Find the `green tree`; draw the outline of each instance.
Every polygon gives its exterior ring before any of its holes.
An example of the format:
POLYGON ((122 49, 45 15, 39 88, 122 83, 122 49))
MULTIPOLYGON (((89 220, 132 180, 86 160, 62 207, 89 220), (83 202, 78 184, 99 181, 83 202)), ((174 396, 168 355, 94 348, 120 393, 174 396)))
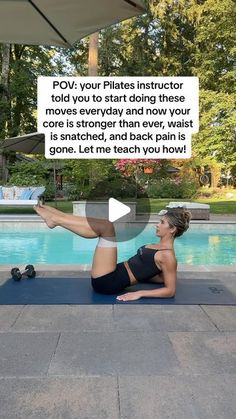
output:
POLYGON ((78 49, 66 49, 37 46, 18 45, 14 44, 8 46, 4 44, 0 45, 0 65, 1 69, 0 92, 0 109, 1 113, 0 122, 0 139, 36 131, 37 122, 36 121, 37 97, 37 80, 38 76, 47 76, 76 75, 84 72, 84 61, 86 46, 84 42, 78 43, 78 49), (7 50, 9 47, 9 52, 7 58, 7 50))
POLYGON ((236 32, 235 28, 236 16, 236 6, 235 1, 229 0, 206 0, 199 10, 199 17, 196 28, 194 59, 193 74, 198 76, 200 79, 201 88, 206 90, 221 91, 231 93, 235 90, 236 69, 235 65, 236 61, 236 32))
POLYGON ((200 96, 200 126, 199 133, 193 137, 193 149, 196 154, 204 158, 208 156, 214 157, 216 161, 223 163, 226 168, 232 168, 236 167, 236 143, 235 130, 236 122, 235 99, 235 94, 230 94, 222 92, 215 92, 202 90, 200 96))
POLYGON ((158 39, 159 63, 160 75, 165 76, 192 76, 193 56, 195 47, 196 22, 198 14, 198 1, 194 0, 181 0, 177 1, 167 0, 156 1, 150 1, 150 7, 153 17, 156 21, 158 30, 156 32, 158 39))
POLYGON ((101 74, 139 76, 165 76, 192 75, 193 54, 195 46, 194 42, 196 27, 196 20, 197 12, 196 8, 197 2, 194 0, 189 1, 185 0, 174 2, 171 0, 163 0, 159 1, 151 0, 146 2, 147 6, 147 13, 142 16, 128 20, 118 25, 111 30, 110 28, 102 31, 100 46, 102 57, 100 61, 100 68, 101 74))

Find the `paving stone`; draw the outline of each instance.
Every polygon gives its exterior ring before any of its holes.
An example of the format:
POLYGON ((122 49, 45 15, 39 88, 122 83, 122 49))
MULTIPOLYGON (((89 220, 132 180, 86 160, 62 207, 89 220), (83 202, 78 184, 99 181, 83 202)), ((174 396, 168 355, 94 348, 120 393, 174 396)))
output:
POLYGON ((113 377, 73 378, 59 377, 61 378, 47 378, 41 379, 37 378, 7 379, 0 379, 0 394, 1 406, 0 417, 4 419, 24 419, 28 418, 33 419, 119 419, 119 413, 117 387, 117 379, 113 377))
MULTIPOLYGON (((234 294, 236 294, 236 272, 233 273, 233 279, 232 276, 230 280, 230 276, 228 279, 227 277, 227 281, 225 281, 225 284, 229 290, 230 291, 234 294)), ((223 280, 222 282, 224 282, 223 280)))
POLYGON ((39 306, 27 306, 21 316, 17 320, 13 328, 14 330, 23 331, 84 331, 113 330, 113 316, 112 307, 108 305, 104 306, 82 306, 62 305, 58 306, 48 305, 41 305, 39 306))
MULTIPOLYGON (((130 306, 61 306, 0 306, 0 378, 0 419, 140 419, 236 419, 236 351, 235 306, 130 306), (117 383, 117 374, 119 374, 119 389, 117 383), (58 342, 61 330, 63 332, 58 342)), ((186 272, 180 277, 198 279, 203 282, 205 278, 222 281, 232 292, 236 290, 235 272, 230 273, 186 272)), ((56 276, 52 270, 51 276, 56 276)), ((45 272, 45 277, 51 275, 45 272)), ((5 280, 9 275, 5 273, 5 280)))
POLYGON ((207 314, 220 331, 235 331, 236 333, 236 306, 205 306, 205 305, 201 307, 207 314))
POLYGON ((235 280, 235 272, 233 267, 227 266, 218 266, 212 269, 212 265, 206 266, 208 265, 196 265, 191 266, 191 272, 189 269, 189 265, 182 265, 181 270, 178 274, 178 278, 185 279, 193 279, 199 282, 203 282, 206 280, 210 282, 214 282, 218 281, 224 285, 228 284, 228 281, 235 280))
POLYGON ((195 332, 184 333, 180 332, 170 332, 168 335, 171 341, 176 354, 181 366, 183 373, 206 374, 220 374, 227 373, 232 374, 236 373, 236 333, 203 332, 199 333, 195 332))
POLYGON ((235 402, 236 396, 236 375, 210 375, 206 377, 196 376, 177 376, 169 377, 165 376, 133 377, 119 377, 119 388, 121 419, 128 419, 132 418, 139 419, 215 419, 220 419, 224 418, 231 419, 235 419, 236 415, 236 406, 235 402))
POLYGON ((128 306, 114 306, 114 311, 115 329, 120 330, 167 331, 214 331, 216 328, 207 315, 203 312, 199 306, 162 306, 158 305, 144 306, 138 306, 130 305, 128 306))
POLYGON ((50 361, 57 345, 59 334, 53 333, 0 333, 0 377, 25 376, 40 376, 46 374, 49 366, 50 361))
POLYGON ((15 322, 24 308, 24 306, 20 306, 19 305, 15 306, 0 306, 0 331, 6 331, 10 329, 11 327, 15 322))
POLYGON ((218 375, 213 375, 191 376, 185 377, 185 383, 189 388, 193 402, 193 411, 195 415, 194 418, 215 419, 235 419, 236 415, 236 374, 220 374, 218 375))
POLYGON ((127 332, 105 333, 83 332, 85 333, 62 333, 56 353, 51 363, 49 371, 49 375, 78 375, 82 376, 89 375, 113 375, 117 374, 130 375, 155 374, 172 374, 179 373, 178 362, 167 335, 160 333, 127 332))

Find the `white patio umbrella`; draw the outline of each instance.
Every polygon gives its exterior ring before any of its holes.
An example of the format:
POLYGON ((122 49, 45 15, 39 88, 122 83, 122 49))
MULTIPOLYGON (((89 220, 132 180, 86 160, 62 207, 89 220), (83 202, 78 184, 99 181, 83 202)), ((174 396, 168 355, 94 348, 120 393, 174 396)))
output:
POLYGON ((109 26, 118 22, 145 12, 142 0, 39 0, 0 0, 0 42, 36 45, 50 45, 66 47, 71 46, 80 39, 105 27, 109 26))
POLYGON ((4 151, 13 151, 22 153, 27 154, 44 154, 45 152, 45 135, 41 133, 36 132, 36 133, 27 134, 22 136, 14 137, 3 140, 1 142, 0 148, 4 151))

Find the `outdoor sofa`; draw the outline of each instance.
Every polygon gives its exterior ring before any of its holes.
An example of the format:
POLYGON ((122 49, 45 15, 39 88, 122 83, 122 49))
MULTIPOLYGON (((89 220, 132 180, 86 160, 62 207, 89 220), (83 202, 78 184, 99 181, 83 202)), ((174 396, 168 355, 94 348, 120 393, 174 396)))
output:
POLYGON ((197 220, 209 220, 210 218, 210 205, 206 204, 199 203, 193 202, 171 202, 165 207, 169 208, 176 207, 184 207, 190 211, 192 216, 192 219, 197 220))
POLYGON ((6 186, 0 186, 0 206, 32 206, 37 204, 39 200, 43 198, 43 194, 45 190, 44 186, 32 187, 28 187, 6 186))

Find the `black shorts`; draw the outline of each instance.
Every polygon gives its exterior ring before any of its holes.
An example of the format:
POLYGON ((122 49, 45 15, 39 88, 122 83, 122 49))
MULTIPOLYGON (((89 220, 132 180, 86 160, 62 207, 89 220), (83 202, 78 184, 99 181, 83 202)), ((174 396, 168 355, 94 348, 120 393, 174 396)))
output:
POLYGON ((92 278, 91 276, 91 283, 94 290, 99 293, 106 294, 116 294, 121 292, 127 287, 131 285, 128 273, 126 268, 125 267, 123 261, 122 263, 118 263, 115 270, 114 271, 104 275, 97 278, 92 278))

